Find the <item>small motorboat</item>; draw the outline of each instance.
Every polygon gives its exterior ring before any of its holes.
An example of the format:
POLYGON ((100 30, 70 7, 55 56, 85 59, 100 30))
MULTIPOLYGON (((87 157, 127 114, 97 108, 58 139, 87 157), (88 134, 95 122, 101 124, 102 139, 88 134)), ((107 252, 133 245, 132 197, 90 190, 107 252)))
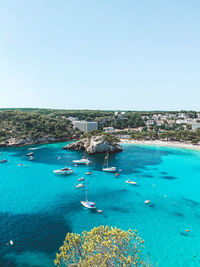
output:
POLYGON ((77 180, 79 181, 84 181, 84 177, 82 177, 77 180))
POLYGON ((23 164, 19 163, 18 166, 23 166, 23 164))
POLYGON ((32 157, 31 155, 29 158, 30 161, 33 161, 34 159, 33 155, 32 157))
POLYGON ((56 174, 63 175, 67 175, 75 173, 74 172, 71 168, 67 167, 64 168, 52 171, 56 174))
POLYGON ((78 188, 84 188, 84 185, 80 183, 74 187, 78 188))
POLYGON ((92 175, 92 172, 90 171, 85 174, 87 175, 92 175))
POLYGON ((143 203, 148 204, 152 201, 148 200, 144 200, 146 201, 143 203))
POLYGON ((84 158, 83 158, 79 160, 73 160, 74 165, 75 164, 84 165, 88 165, 92 162, 88 160, 90 159, 84 158))
POLYGON ((74 167, 77 167, 79 165, 75 164, 74 163, 74 167))
POLYGON ((129 180, 126 180, 128 181, 124 181, 129 184, 136 185, 137 183, 137 182, 129 180))
POLYGON ((117 173, 116 172, 115 176, 119 176, 121 174, 117 173))
POLYGON ((31 152, 26 155, 28 156, 33 156, 34 154, 34 152, 31 152))

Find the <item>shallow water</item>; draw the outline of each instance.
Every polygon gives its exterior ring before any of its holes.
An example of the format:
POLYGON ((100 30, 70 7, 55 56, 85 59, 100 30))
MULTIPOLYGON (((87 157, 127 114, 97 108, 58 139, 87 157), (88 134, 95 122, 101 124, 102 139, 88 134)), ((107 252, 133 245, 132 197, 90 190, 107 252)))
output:
POLYGON ((110 156, 110 164, 122 170, 118 178, 114 174, 102 172, 103 155, 89 156, 92 161, 92 166, 73 167, 75 174, 67 177, 56 176, 52 171, 65 166, 72 166, 72 160, 82 157, 81 152, 65 151, 61 149, 64 143, 39 146, 35 146, 35 161, 29 161, 26 156, 28 147, 4 149, 4 157, 10 161, 5 164, 0 164, 0 266, 12 267, 16 266, 39 267, 53 266, 53 260, 60 245, 61 246, 67 232, 79 232, 102 224, 116 226, 126 230, 130 228, 139 230, 140 236, 145 239, 146 253, 154 266, 200 266, 200 261, 200 152, 190 150, 152 146, 130 145, 123 145, 124 152, 110 156), (88 197, 90 201, 95 201, 98 208, 104 210, 102 215, 83 208, 79 202, 85 198, 85 189, 74 189, 78 178, 84 176, 88 181, 88 197), (137 186, 130 185, 125 183, 128 178, 137 182, 137 186), (5 245, 11 238, 14 242, 13 246, 5 245), (92 169, 93 175, 86 177, 85 173, 92 169), (146 199, 152 200, 150 205, 143 204, 146 199), (190 229, 189 234, 184 230, 190 229), (17 166, 20 162, 24 166, 17 166))

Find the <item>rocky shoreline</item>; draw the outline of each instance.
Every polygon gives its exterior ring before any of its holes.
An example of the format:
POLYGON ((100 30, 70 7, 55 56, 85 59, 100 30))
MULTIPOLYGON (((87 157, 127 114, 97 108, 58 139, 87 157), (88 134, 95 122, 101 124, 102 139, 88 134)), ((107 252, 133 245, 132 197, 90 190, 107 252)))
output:
POLYGON ((15 138, 11 138, 5 141, 0 143, 0 147, 15 147, 26 146, 40 144, 46 144, 51 143, 64 142, 71 141, 71 139, 68 139, 62 140, 50 137, 46 138, 45 137, 43 138, 39 138, 35 140, 27 138, 28 139, 19 139, 19 140, 15 138))
POLYGON ((74 143, 70 144, 66 145, 68 146, 63 147, 63 149, 74 150, 79 150, 84 151, 88 154, 94 154, 111 153, 115 153, 120 152, 123 150, 120 144, 106 140, 106 136, 104 135, 98 135, 100 136, 95 136, 84 138, 74 143))

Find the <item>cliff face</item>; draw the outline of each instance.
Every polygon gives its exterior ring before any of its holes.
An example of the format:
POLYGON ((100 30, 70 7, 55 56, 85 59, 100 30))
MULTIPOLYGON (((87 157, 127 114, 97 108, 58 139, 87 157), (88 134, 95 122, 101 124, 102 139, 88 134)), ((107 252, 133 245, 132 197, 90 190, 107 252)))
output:
POLYGON ((101 136, 94 136, 90 138, 84 138, 74 143, 70 144, 66 145, 68 146, 63 147, 63 149, 76 150, 82 150, 89 154, 107 153, 106 152, 112 153, 121 152, 122 150, 121 146, 119 144, 109 141, 105 140, 105 136, 103 135, 99 135, 101 136))

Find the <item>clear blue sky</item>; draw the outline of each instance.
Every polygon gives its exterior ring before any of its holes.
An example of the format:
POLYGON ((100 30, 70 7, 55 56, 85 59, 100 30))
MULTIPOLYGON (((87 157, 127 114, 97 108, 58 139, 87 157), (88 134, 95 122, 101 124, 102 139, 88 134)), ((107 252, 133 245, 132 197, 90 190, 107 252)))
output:
POLYGON ((124 0, 33 0, 17 0, 0 1, 0 107, 28 107, 67 108, 142 110, 172 110, 189 109, 200 110, 200 0, 194 0, 124 0))

